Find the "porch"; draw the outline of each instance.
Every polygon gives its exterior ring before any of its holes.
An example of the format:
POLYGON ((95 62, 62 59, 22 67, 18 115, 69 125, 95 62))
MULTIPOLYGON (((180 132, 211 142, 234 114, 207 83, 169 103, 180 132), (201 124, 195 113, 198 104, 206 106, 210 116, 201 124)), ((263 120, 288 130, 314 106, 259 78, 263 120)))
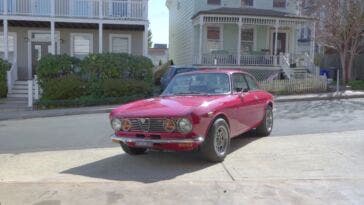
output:
POLYGON ((229 11, 229 8, 216 9, 216 10, 200 12, 193 17, 194 33, 193 45, 194 55, 193 64, 198 65, 251 66, 267 66, 282 67, 282 64, 287 63, 291 66, 296 61, 295 57, 307 54, 312 60, 314 56, 315 38, 314 34, 315 23, 312 19, 296 16, 287 16, 287 14, 282 12, 274 12, 268 13, 265 11, 254 15, 248 12, 250 9, 244 9, 229 11))

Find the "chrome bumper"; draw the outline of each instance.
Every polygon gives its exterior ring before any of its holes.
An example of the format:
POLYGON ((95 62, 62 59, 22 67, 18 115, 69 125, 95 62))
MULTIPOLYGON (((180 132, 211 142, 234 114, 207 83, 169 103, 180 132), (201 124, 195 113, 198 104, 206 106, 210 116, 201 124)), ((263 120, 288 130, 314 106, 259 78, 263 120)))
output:
POLYGON ((139 142, 147 142, 161 144, 179 144, 196 143, 201 143, 204 141, 204 137, 199 137, 191 139, 150 139, 134 138, 118 137, 114 134, 112 135, 111 136, 111 140, 114 142, 132 143, 139 142))

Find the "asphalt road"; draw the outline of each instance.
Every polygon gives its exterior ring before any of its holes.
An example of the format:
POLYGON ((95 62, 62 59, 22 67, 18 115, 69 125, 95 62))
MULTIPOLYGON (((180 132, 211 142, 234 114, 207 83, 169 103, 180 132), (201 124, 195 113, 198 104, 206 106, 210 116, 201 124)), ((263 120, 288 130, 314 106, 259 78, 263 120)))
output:
MULTIPOLYGON (((112 134, 107 114, 94 114, 90 115, 69 116, 50 118, 42 118, 22 120, 0 121, 0 154, 5 153, 18 153, 59 150, 99 148, 116 147, 109 141, 109 135, 112 134)), ((304 134, 324 133, 344 131, 364 130, 364 99, 354 99, 350 100, 321 101, 280 103, 275 106, 275 119, 274 130, 271 136, 282 136, 304 134)))

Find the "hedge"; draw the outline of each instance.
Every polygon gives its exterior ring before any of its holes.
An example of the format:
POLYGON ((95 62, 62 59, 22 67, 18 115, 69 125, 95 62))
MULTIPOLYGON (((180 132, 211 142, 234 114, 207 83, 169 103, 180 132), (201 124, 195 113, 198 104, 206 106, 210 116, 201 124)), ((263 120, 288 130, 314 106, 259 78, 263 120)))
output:
POLYGON ((351 89, 356 90, 364 90, 364 80, 353 80, 355 81, 351 81, 348 83, 351 88, 351 89))
POLYGON ((8 72, 11 67, 11 63, 10 65, 8 62, 1 59, 0 60, 0 98, 5 98, 7 95, 8 90, 7 85, 7 70, 8 72))
POLYGON ((40 101, 41 107, 52 107, 51 104, 57 107, 67 107, 68 105, 79 106, 84 106, 102 103, 108 105, 110 101, 119 103, 121 100, 114 100, 122 98, 128 99, 131 96, 141 96, 146 97, 152 94, 153 73, 152 75, 153 65, 151 60, 142 56, 138 56, 127 54, 120 54, 107 53, 103 54, 91 54, 82 60, 76 59, 67 55, 47 55, 40 60, 37 70, 41 90, 43 90, 42 97, 40 101), (90 103, 85 102, 90 100, 90 103))

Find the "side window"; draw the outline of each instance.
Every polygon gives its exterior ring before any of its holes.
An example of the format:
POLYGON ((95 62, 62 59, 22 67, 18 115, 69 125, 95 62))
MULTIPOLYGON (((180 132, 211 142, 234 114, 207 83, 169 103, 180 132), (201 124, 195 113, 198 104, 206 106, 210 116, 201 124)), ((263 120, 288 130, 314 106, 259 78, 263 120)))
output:
POLYGON ((259 87, 255 80, 250 76, 249 75, 245 75, 246 80, 249 86, 249 89, 252 90, 259 90, 259 87))
POLYGON ((233 82, 233 91, 241 90, 242 91, 249 88, 247 83, 245 79, 243 74, 233 74, 232 78, 233 82))

